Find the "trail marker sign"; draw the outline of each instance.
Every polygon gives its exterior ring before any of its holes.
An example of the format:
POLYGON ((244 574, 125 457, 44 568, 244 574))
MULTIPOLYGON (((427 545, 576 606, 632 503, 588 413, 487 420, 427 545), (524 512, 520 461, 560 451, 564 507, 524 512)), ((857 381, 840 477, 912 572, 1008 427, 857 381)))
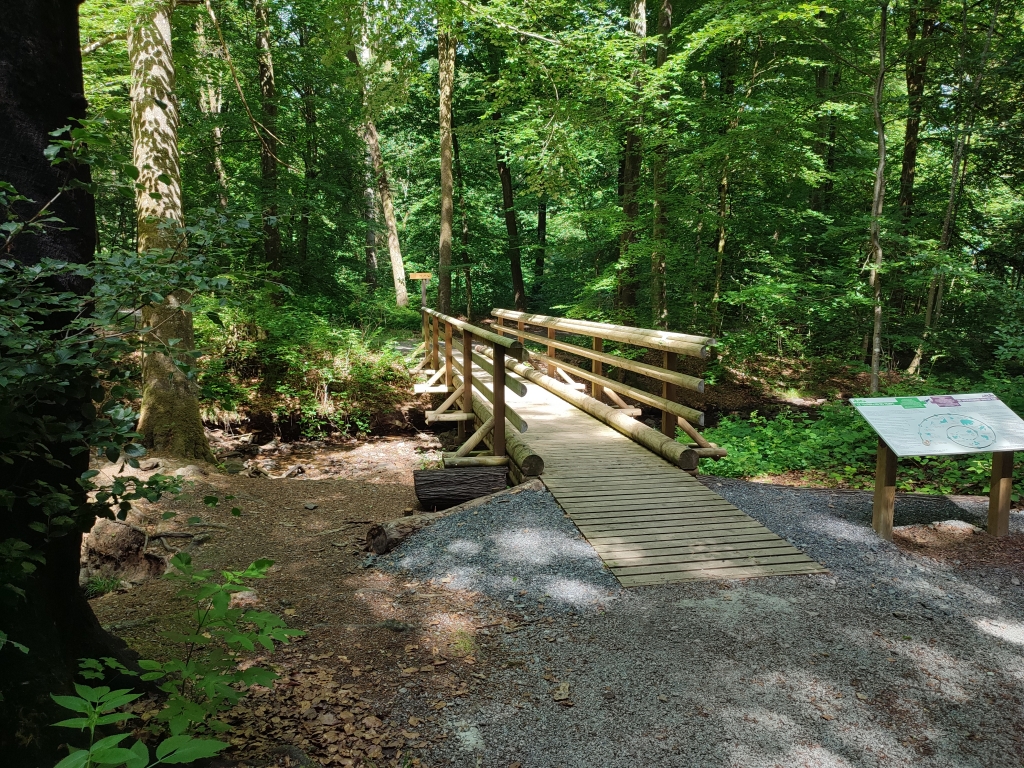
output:
POLYGON ((1007 536, 1012 485, 1013 451, 1024 450, 1024 421, 992 393, 965 394, 886 398, 852 398, 851 403, 879 435, 872 528, 883 538, 891 541, 895 495, 896 461, 899 456, 913 456, 993 453, 988 528, 990 535, 1007 536))

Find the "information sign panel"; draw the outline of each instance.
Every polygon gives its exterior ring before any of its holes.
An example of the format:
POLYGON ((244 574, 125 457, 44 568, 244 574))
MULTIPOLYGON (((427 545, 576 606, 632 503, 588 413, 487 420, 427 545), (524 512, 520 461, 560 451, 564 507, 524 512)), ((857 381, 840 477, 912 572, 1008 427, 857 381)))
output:
POLYGON ((851 403, 897 456, 943 455, 1017 451, 1024 450, 1024 421, 992 393, 972 393, 966 394, 886 398, 852 398, 851 403))

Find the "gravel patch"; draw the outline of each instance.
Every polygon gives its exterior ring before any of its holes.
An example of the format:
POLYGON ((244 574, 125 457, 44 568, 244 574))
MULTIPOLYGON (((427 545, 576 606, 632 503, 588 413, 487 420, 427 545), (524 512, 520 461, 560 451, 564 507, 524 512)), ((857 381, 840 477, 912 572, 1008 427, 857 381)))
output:
MULTIPOLYGON (((906 553, 876 538, 870 528, 871 494, 805 490, 704 478, 710 487, 830 568, 830 574, 682 584, 624 590, 600 609, 569 616, 556 614, 493 640, 508 664, 487 674, 486 690, 445 711, 452 736, 423 756, 429 765, 575 768, 630 765, 759 768, 782 766, 851 766, 1006 767, 1024 765, 1024 594, 1008 569, 956 567, 906 553)), ((470 521, 451 519, 425 533, 416 557, 402 550, 395 559, 424 574, 446 574, 473 558, 463 583, 504 600, 510 575, 537 567, 535 595, 562 575, 595 589, 611 590, 581 551, 564 518, 547 511, 545 535, 521 540, 504 562, 503 532, 540 526, 537 517, 524 518, 545 494, 537 494, 524 511, 470 521), (573 547, 553 545, 556 556, 535 555, 531 548, 539 543, 543 554, 548 528, 573 547)), ((896 524, 957 518, 984 525, 986 501, 899 497, 896 524)), ((1024 516, 1014 512, 1010 530, 1024 532, 1024 516)))
POLYGON ((547 491, 524 491, 498 497, 489 503, 445 517, 411 537, 396 550, 374 560, 374 566, 390 572, 405 572, 413 577, 443 585, 449 589, 472 591, 501 602, 510 609, 532 613, 552 613, 589 610, 604 605, 620 591, 616 579, 605 569, 601 560, 547 491))

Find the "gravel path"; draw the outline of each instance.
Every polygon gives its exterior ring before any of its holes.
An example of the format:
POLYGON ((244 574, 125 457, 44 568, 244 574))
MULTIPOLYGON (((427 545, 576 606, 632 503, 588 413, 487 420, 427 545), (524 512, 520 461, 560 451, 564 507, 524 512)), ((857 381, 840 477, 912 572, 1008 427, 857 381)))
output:
POLYGON ((375 565, 387 571, 405 571, 417 578, 443 583, 447 588, 474 591, 506 603, 508 608, 532 614, 574 611, 602 605, 619 592, 617 580, 604 568, 600 559, 547 491, 524 491, 520 493, 499 496, 494 502, 445 517, 417 534, 397 550, 376 560, 375 565))
MULTIPOLYGON (((478 508, 473 521, 450 519, 424 533, 392 556, 392 566, 408 567, 423 576, 456 575, 452 582, 490 594, 510 611, 533 612, 532 599, 550 593, 549 603, 574 608, 573 615, 550 611, 547 618, 495 640, 508 665, 489 673, 488 690, 447 711, 453 736, 424 756, 429 765, 546 768, 642 766, 767 768, 777 766, 870 766, 987 767, 1024 765, 1024 593, 1015 575, 1006 569, 953 567, 905 553, 877 539, 869 527, 871 495, 792 489, 704 477, 707 485, 830 568, 831 574, 683 584, 620 591, 614 600, 608 574, 598 574, 566 519, 545 493, 523 494, 516 503, 478 508), (527 595, 507 604, 513 573, 524 582, 527 595), (561 600, 551 588, 561 577, 575 584, 561 600)), ((957 518, 983 524, 986 502, 899 498, 897 524, 957 518)), ((1010 530, 1024 532, 1024 515, 1014 513, 1010 530)))

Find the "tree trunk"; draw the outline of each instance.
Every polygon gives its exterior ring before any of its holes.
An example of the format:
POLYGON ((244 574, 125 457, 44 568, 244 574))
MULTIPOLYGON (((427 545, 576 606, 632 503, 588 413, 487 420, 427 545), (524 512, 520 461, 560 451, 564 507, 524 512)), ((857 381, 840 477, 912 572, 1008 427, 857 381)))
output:
MULTIPOLYGON (((298 262, 304 263, 308 258, 311 205, 311 200, 314 193, 314 186, 319 173, 319 152, 315 86, 310 79, 301 90, 301 105, 300 109, 305 129, 305 145, 303 157, 304 188, 298 224, 297 251, 298 262)), ((302 26, 299 35, 299 47, 304 48, 308 43, 308 31, 302 26)))
MULTIPOLYGON (((199 106, 202 113, 210 118, 212 125, 213 144, 212 151, 213 160, 212 165, 219 188, 218 200, 221 208, 226 208, 228 204, 227 192, 228 184, 226 170, 222 159, 223 129, 217 122, 222 111, 223 99, 221 85, 214 80, 209 71, 204 71, 201 80, 199 106)), ((200 19, 196 21, 197 51, 202 57, 219 59, 223 56, 220 48, 209 44, 206 37, 204 21, 200 19)))
POLYGON ((877 151, 878 157, 873 194, 869 240, 870 257, 872 264, 869 283, 873 290, 873 323, 871 357, 870 392, 878 393, 881 355, 882 302, 880 272, 883 262, 883 254, 880 236, 881 217, 883 211, 885 187, 886 141, 885 129, 881 109, 886 73, 886 57, 888 2, 883 2, 881 7, 879 41, 879 67, 872 96, 872 109, 877 135, 877 151))
POLYGON ((374 290, 378 284, 377 277, 378 265, 377 261, 375 221, 376 213, 376 206, 374 186, 372 179, 367 179, 364 191, 364 220, 366 225, 365 242, 365 270, 366 282, 374 290))
MULTIPOLYGON (((177 138, 179 118, 172 53, 171 20, 173 1, 155 6, 151 14, 136 19, 127 37, 131 70, 131 119, 133 139, 133 163, 141 171, 137 183, 138 251, 160 249, 179 259, 183 245, 177 230, 183 225, 180 168, 177 138)), ((192 298, 184 291, 175 291, 161 303, 152 303, 143 308, 143 326, 150 329, 146 340, 154 347, 143 356, 143 398, 138 429, 147 448, 184 459, 214 460, 202 425, 196 387, 164 350, 170 350, 172 338, 176 355, 187 360, 194 352, 192 313, 182 309, 192 298)))
MULTIPOLYGON (((668 329, 668 318, 666 287, 666 261, 668 218, 665 205, 666 185, 665 177, 667 165, 666 148, 658 145, 653 154, 652 167, 652 176, 654 199, 651 264, 651 298, 652 322, 654 327, 668 329)), ((656 60, 656 65, 659 69, 667 61, 669 40, 672 26, 672 10, 671 0, 662 0, 658 20, 658 33, 659 39, 656 60)))
MULTIPOLYGON (((94 520, 77 480, 89 465, 88 453, 71 454, 72 443, 56 442, 45 445, 60 465, 38 460, 18 460, 0 470, 0 490, 13 494, 15 503, 0 514, 0 541, 23 541, 42 553, 46 561, 14 584, 26 593, 20 598, 7 589, 0 589, 0 629, 29 649, 25 655, 9 644, 0 649, 0 744, 5 767, 24 768, 53 765, 67 754, 57 749, 69 732, 49 725, 68 714, 49 698, 50 693, 70 694, 81 657, 114 656, 129 664, 132 657, 125 644, 103 631, 78 585, 81 534, 94 520), (39 509, 26 503, 27 489, 38 490, 39 483, 68 489, 70 507, 80 512, 73 532, 48 540, 31 526, 47 522, 39 509)), ((72 0, 11 0, 0 4, 0 124, 4 128, 0 146, 0 178, 36 203, 15 204, 14 209, 22 220, 33 216, 69 179, 69 165, 53 166, 43 153, 50 141, 49 133, 86 114, 80 55, 77 3, 72 0)), ((96 226, 94 203, 85 186, 90 180, 88 167, 79 166, 70 172, 84 185, 64 192, 49 208, 65 225, 17 236, 5 256, 23 264, 35 264, 45 257, 81 265, 90 261, 94 250, 96 226)), ((82 409, 91 405, 94 380, 89 376, 68 382, 65 401, 45 406, 40 412, 20 414, 25 418, 47 417, 59 424, 81 420, 82 409)), ((88 289, 83 281, 70 278, 62 282, 62 288, 79 296, 88 289)), ((67 322, 69 316, 51 315, 45 321, 55 332, 67 322)), ((16 564, 0 557, 4 571, 16 564)), ((75 313, 80 306, 72 299, 67 309, 75 313)))
MULTIPOLYGON (((953 235, 960 191, 966 174, 967 149, 973 130, 973 122, 977 98, 986 70, 987 61, 1001 3, 995 2, 977 73, 973 80, 970 98, 962 107, 964 118, 961 125, 956 126, 951 162, 950 189, 939 242, 939 251, 948 251, 953 235)), ((933 274, 929 284, 925 324, 920 343, 915 351, 915 355, 907 370, 911 374, 917 374, 923 360, 924 346, 940 313, 943 288, 943 274, 933 274)), ((964 81, 962 77, 958 93, 962 97, 964 81)), ((966 40, 966 20, 961 35, 966 40)))
POLYGON ((521 259, 521 251, 517 217, 514 205, 512 181, 510 171, 500 149, 496 147, 496 159, 501 185, 504 217, 508 238, 508 246, 510 269, 513 288, 514 307, 519 311, 526 311, 526 296, 521 259))
POLYGON ((456 183, 458 190, 458 204, 460 212, 461 224, 460 245, 461 243, 460 261, 464 274, 466 317, 471 323, 472 319, 472 262, 469 250, 469 236, 468 213, 465 200, 465 187, 458 135, 453 133, 454 165, 456 183))
MULTIPOLYGON (((638 195, 643 152, 640 131, 643 118, 636 114, 627 126, 621 166, 621 203, 624 220, 623 230, 620 236, 619 268, 616 301, 622 322, 634 323, 637 283, 636 269, 631 262, 630 249, 638 239, 639 200, 638 195)), ((630 18, 630 32, 641 40, 647 36, 646 0, 633 0, 630 18)), ((643 86, 641 72, 646 60, 645 51, 641 44, 638 51, 638 61, 634 76, 634 103, 639 107, 640 92, 643 86)))
POLYGON ((451 314, 451 274, 453 207, 452 144, 452 115, 456 49, 457 42, 454 34, 439 21, 438 40, 439 80, 439 121, 441 178, 440 193, 441 197, 439 252, 438 310, 443 313, 451 314))
POLYGON ((909 225, 912 215, 913 197, 922 113, 922 108, 927 62, 930 51, 927 43, 936 25, 932 17, 937 9, 933 7, 925 7, 925 18, 921 19, 916 8, 910 8, 908 26, 908 45, 906 59, 906 74, 908 113, 903 150, 898 205, 904 234, 909 234, 909 225))
POLYGON ((363 135, 368 148, 377 183, 377 189, 387 232, 387 241, 397 305, 403 307, 409 305, 404 263, 401 251, 392 193, 381 150, 379 137, 374 121, 367 119, 363 127, 363 135))
POLYGON ((533 268, 535 304, 539 303, 542 290, 545 267, 546 250, 548 202, 546 193, 542 193, 538 202, 537 217, 537 244, 533 268))
POLYGON ((278 221, 277 193, 278 165, 277 155, 279 143, 276 137, 276 119, 277 113, 276 90, 271 41, 271 28, 267 0, 252 0, 257 24, 258 56, 258 74, 262 99, 261 172, 263 203, 263 227, 265 260, 269 268, 276 271, 281 269, 281 237, 278 221))

